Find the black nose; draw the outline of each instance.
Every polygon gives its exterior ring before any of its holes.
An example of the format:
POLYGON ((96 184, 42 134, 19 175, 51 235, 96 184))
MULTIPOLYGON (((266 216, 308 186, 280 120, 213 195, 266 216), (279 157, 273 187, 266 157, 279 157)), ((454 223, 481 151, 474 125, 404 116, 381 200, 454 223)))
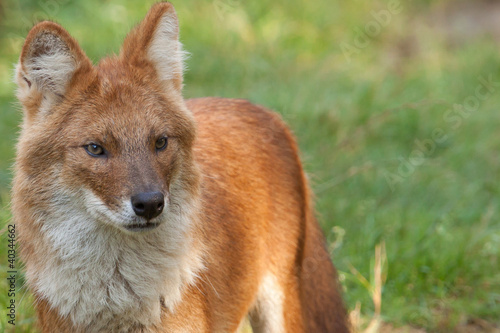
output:
POLYGON ((160 192, 144 192, 138 194, 131 197, 131 201, 133 209, 136 215, 144 217, 149 220, 160 215, 164 207, 164 195, 160 192))

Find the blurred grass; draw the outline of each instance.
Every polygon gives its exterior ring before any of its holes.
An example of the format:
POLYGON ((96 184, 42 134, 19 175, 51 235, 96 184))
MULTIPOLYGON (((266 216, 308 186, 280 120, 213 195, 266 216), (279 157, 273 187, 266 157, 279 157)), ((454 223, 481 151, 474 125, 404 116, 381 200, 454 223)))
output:
MULTIPOLYGON (((374 19, 370 12, 387 9, 388 1, 360 1, 320 0, 307 3, 297 0, 267 2, 232 0, 198 1, 174 1, 181 25, 181 38, 187 50, 191 52, 185 82, 185 97, 217 96, 246 98, 280 112, 298 137, 306 167, 317 195, 317 206, 321 221, 330 241, 336 244, 333 254, 342 279, 346 302, 351 310, 359 300, 363 316, 371 316, 374 311, 370 293, 350 270, 351 265, 367 279, 372 275, 374 246, 384 241, 386 245, 387 279, 382 292, 382 319, 395 325, 412 325, 432 331, 449 332, 471 319, 481 318, 500 325, 500 235, 499 212, 500 138, 499 87, 458 125, 445 116, 447 111, 474 94, 481 77, 500 81, 499 47, 494 38, 485 34, 457 44, 425 19, 446 5, 447 1, 415 1, 402 5, 402 13, 395 15, 365 46, 347 60, 340 43, 353 45, 359 30, 374 19), (430 139, 437 128, 447 138, 406 171, 404 162, 409 160, 420 142, 430 139), (398 179, 391 187, 387 179, 398 179)), ((94 63, 107 54, 117 53, 125 35, 145 14, 152 2, 122 1, 120 5, 107 1, 86 0, 70 2, 66 0, 28 1, 0 0, 0 134, 0 226, 9 221, 8 196, 17 127, 21 117, 18 105, 14 101, 14 87, 11 81, 12 69, 31 24, 39 19, 50 18, 62 24, 79 41, 94 63)), ((33 313, 30 309, 31 300, 26 296, 18 309, 17 333, 32 331, 33 313)), ((4 233, 0 250, 0 291, 6 289, 6 245, 4 233)), ((0 295, 0 307, 4 309, 9 299, 3 291, 0 295)), ((6 316, 1 314, 0 331, 5 330, 6 316)))

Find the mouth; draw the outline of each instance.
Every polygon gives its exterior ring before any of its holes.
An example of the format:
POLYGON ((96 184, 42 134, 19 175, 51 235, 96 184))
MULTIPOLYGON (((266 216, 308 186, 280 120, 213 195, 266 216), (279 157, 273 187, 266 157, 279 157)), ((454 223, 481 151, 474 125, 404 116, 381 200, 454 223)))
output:
POLYGON ((132 232, 142 232, 151 230, 156 228, 161 224, 159 223, 148 222, 144 223, 132 224, 124 226, 125 229, 132 232))

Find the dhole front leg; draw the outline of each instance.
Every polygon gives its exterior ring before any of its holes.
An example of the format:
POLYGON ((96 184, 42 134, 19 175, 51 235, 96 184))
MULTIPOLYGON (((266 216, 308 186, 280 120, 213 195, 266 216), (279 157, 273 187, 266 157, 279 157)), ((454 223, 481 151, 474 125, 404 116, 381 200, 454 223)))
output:
POLYGON ((298 333, 305 332, 304 327, 301 309, 299 286, 297 280, 292 277, 287 279, 278 279, 274 274, 266 274, 261 282, 255 303, 249 314, 250 323, 254 333, 282 333, 291 332, 298 333))

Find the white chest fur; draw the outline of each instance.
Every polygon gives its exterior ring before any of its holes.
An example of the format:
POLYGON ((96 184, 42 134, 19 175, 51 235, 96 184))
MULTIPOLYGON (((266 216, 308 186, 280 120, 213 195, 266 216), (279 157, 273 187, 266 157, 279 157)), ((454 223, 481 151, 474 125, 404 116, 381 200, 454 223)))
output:
POLYGON ((37 269, 27 271, 28 283, 63 317, 69 316, 75 325, 93 332, 125 332, 137 327, 148 327, 159 323, 161 312, 160 297, 168 309, 172 310, 181 299, 183 288, 194 281, 197 273, 203 266, 199 250, 193 244, 191 233, 193 214, 192 204, 185 202, 181 205, 172 205, 165 213, 166 221, 156 229, 145 234, 132 235, 124 233, 115 227, 99 222, 75 200, 70 201, 58 202, 51 218, 43 221, 42 232, 44 247, 48 253, 40 253, 37 269), (175 207, 183 207, 183 211, 174 211, 175 207))

